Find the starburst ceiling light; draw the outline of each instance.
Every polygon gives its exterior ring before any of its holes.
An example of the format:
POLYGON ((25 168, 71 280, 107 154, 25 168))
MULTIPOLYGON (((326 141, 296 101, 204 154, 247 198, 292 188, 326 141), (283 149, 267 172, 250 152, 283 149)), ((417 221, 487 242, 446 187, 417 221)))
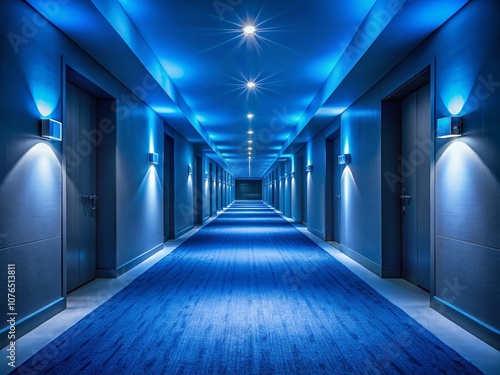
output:
POLYGON ((255 116, 251 113, 248 113, 247 116, 248 119, 251 119, 255 116))
POLYGON ((256 85, 255 82, 251 81, 248 81, 246 84, 246 85, 248 89, 252 89, 255 88, 256 85))
POLYGON ((243 28, 244 35, 254 35, 256 32, 256 27, 252 25, 248 25, 243 28))

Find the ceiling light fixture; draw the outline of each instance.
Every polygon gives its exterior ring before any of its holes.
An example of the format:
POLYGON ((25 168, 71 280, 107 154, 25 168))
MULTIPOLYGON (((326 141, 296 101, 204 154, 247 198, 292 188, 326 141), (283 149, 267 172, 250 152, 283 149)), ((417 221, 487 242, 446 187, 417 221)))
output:
POLYGON ((248 147, 248 150, 252 150, 253 148, 252 147, 248 147))
POLYGON ((250 130, 246 133, 250 134, 254 134, 253 130, 250 130))
POLYGON ((247 118, 251 120, 254 116, 252 113, 248 113, 247 116, 247 118))
POLYGON ((246 84, 246 85, 248 89, 252 89, 255 88, 256 85, 255 82, 251 81, 248 81, 246 84))
POLYGON ((248 140, 249 145, 250 144, 254 142, 252 140, 248 140))
POLYGON ((243 28, 244 35, 254 35, 256 32, 256 27, 252 25, 248 25, 243 28))

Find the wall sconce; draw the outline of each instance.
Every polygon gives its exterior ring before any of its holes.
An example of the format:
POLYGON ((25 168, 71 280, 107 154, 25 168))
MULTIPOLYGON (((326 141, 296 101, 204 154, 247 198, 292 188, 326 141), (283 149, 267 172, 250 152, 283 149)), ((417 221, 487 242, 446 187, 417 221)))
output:
POLYGON ((291 178, 294 178, 295 176, 295 171, 291 172, 291 178))
POLYGON ((351 154, 343 154, 338 156, 338 163, 339 165, 350 164, 351 162, 351 154))
POLYGON ((208 172, 205 172, 205 179, 207 182, 208 178, 208 172))
POLYGON ((188 175, 192 175, 193 173, 193 169, 192 165, 189 164, 188 167, 188 175))
POLYGON ((148 163, 156 165, 158 165, 159 160, 159 156, 158 153, 151 152, 153 153, 148 153, 148 163))
POLYGON ((285 180, 289 177, 288 176, 285 172, 284 176, 285 180))
POLYGON ((444 138, 457 137, 462 135, 462 124, 461 117, 445 117, 437 119, 437 138, 444 138))
POLYGON ((312 164, 308 164, 307 166, 306 164, 305 171, 308 172, 312 172, 313 168, 313 165, 312 164))
POLYGON ((48 139, 52 140, 61 141, 62 139, 62 123, 52 119, 41 119, 41 127, 40 125, 41 132, 41 136, 48 139))
POLYGON ((282 176, 279 176, 279 179, 278 179, 280 183, 282 180, 282 176))
POLYGON ((273 184, 276 184, 276 179, 274 179, 273 182, 273 184))

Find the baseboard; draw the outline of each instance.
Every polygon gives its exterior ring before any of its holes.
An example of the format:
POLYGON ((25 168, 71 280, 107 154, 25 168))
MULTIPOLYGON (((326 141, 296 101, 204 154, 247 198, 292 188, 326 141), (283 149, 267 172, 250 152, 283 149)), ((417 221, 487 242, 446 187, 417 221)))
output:
POLYGON ((15 340, 9 340, 7 333, 11 327, 9 326, 1 330, 0 331, 0 347, 2 348, 10 345, 10 342, 18 339, 31 331, 62 311, 66 309, 66 298, 60 298, 45 306, 31 314, 17 321, 15 325, 15 340))
POLYGON ((491 346, 497 350, 500 350, 500 331, 486 324, 449 303, 435 296, 431 300, 430 306, 435 310, 461 327, 491 346))
MULTIPOLYGON (((180 231, 175 234, 174 239, 176 239, 190 231, 190 230, 194 228, 194 225, 192 225, 180 231)), ((221 210, 220 212, 216 212, 216 216, 221 213, 223 212, 221 210)))
POLYGON ((323 240, 325 240, 325 233, 312 227, 307 227, 307 230, 316 236, 323 240))
POLYGON ((137 257, 133 259, 122 265, 116 269, 116 275, 115 277, 119 276, 135 267, 136 266, 141 263, 145 260, 164 248, 164 244, 163 243, 157 245, 153 248, 149 250, 137 257))
POLYGON ((381 270, 381 277, 384 278, 401 278, 402 273, 401 268, 402 267, 393 266, 390 266, 386 267, 382 267, 381 270))
POLYGON ((351 249, 343 244, 339 244, 339 250, 343 253, 375 274, 380 277, 382 277, 382 269, 380 265, 351 249))

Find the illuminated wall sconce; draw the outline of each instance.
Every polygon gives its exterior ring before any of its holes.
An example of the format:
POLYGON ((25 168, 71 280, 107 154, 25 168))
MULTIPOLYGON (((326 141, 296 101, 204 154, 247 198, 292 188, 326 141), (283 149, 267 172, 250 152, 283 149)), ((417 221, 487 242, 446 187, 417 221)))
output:
POLYGON ((276 184, 276 180, 274 178, 273 183, 274 184, 276 184))
POLYGON ((158 165, 159 161, 159 157, 158 153, 151 152, 153 153, 148 153, 148 163, 156 165, 158 165))
POLYGON ((462 124, 461 117, 445 117, 437 119, 437 138, 444 138, 457 137, 462 135, 462 124))
POLYGON ((205 172, 205 179, 207 182, 208 178, 208 172, 205 172))
POLYGON ((350 164, 351 162, 351 154, 343 154, 338 156, 338 163, 339 165, 350 164))
POLYGON ((288 177, 289 176, 285 173, 284 177, 285 179, 285 181, 288 177))
POLYGON ((192 175, 193 173, 193 169, 192 165, 188 165, 188 175, 192 175))
POLYGON ((62 123, 52 119, 41 119, 41 136, 48 139, 52 140, 61 141, 62 139, 62 123))
POLYGON ((295 176, 295 172, 293 172, 295 171, 291 172, 291 178, 294 178, 295 176))
POLYGON ((279 179, 278 179, 280 183, 282 180, 282 176, 279 176, 279 179))
POLYGON ((313 168, 313 165, 312 164, 308 164, 307 166, 306 164, 305 171, 308 172, 312 172, 313 168))

